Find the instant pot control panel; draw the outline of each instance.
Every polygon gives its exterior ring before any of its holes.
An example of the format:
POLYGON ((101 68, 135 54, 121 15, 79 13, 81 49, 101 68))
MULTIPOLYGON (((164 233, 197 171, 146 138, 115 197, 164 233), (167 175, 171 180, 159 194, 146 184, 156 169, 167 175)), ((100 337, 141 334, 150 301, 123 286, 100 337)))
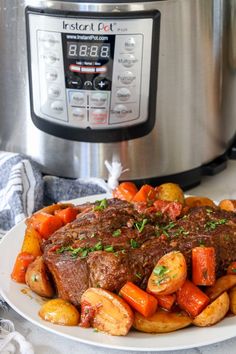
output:
POLYGON ((46 132, 66 139, 95 142, 107 142, 120 141, 143 136, 150 132, 155 122, 155 117, 157 82, 158 53, 160 18, 160 12, 126 14, 113 16, 89 14, 66 15, 60 12, 55 14, 35 11, 29 7, 26 11, 28 42, 28 57, 30 80, 31 105, 32 119, 37 127, 46 132))

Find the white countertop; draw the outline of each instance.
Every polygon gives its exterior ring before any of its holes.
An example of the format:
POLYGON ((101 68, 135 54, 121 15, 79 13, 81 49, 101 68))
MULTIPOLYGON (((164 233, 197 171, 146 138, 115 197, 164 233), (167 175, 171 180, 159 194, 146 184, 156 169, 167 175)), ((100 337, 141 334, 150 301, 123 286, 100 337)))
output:
MULTIPOLYGON (((103 349, 87 345, 72 341, 46 331, 27 321, 11 309, 8 313, 5 313, 3 317, 10 319, 14 322, 17 331, 24 335, 34 346, 35 354, 73 354, 77 353, 86 354, 97 354, 101 353, 108 354, 125 354, 132 353, 129 351, 124 351, 107 349, 103 349)), ((236 161, 229 161, 227 169, 214 176, 204 177, 200 185, 188 191, 188 194, 207 196, 212 199, 217 200, 228 198, 236 198, 236 161)), ((177 354, 194 354, 198 353, 203 354, 236 354, 236 337, 234 338, 223 342, 208 346, 185 350, 164 352, 157 352, 160 354, 166 353, 177 354)), ((131 352, 135 354, 139 352, 131 352)), ((146 354, 148 352, 142 352, 146 354)))

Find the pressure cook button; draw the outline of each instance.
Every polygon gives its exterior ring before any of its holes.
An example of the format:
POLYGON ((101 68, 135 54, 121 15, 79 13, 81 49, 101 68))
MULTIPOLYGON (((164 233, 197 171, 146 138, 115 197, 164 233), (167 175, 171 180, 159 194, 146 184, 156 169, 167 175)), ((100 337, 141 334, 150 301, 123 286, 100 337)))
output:
POLYGON ((128 37, 130 38, 125 39, 124 46, 127 51, 133 51, 135 48, 135 43, 136 45, 135 40, 133 37, 128 37))
POLYGON ((73 107, 71 111, 72 112, 72 116, 74 119, 72 120, 77 121, 82 121, 86 119, 86 110, 81 108, 77 108, 73 107))
POLYGON ((64 109, 64 106, 62 102, 60 101, 55 101, 51 103, 51 108, 54 113, 59 114, 63 113, 64 109))
POLYGON ((121 88, 117 91, 116 95, 118 99, 122 101, 125 101, 129 100, 129 99, 131 95, 131 93, 129 89, 127 88, 121 88))
POLYGON ((47 71, 46 72, 46 77, 47 81, 53 81, 57 80, 58 76, 58 72, 55 70, 49 70, 47 71))
POLYGON ((110 80, 106 79, 108 78, 97 76, 94 80, 94 85, 95 89, 102 90, 110 90, 111 88, 111 84, 110 80))
POLYGON ((95 93, 91 95, 91 99, 90 101, 93 106, 103 106, 107 104, 107 94, 105 93, 95 93))
POLYGON ((133 66, 137 61, 137 60, 133 54, 124 54, 122 57, 118 58, 118 62, 124 66, 124 67, 129 68, 133 66))
POLYGON ((132 113, 132 109, 130 109, 126 106, 122 104, 118 104, 120 105, 116 105, 112 111, 116 116, 116 117, 121 118, 125 118, 128 114, 132 113))
POLYGON ((125 72, 119 75, 118 76, 118 80, 123 84, 128 85, 132 84, 135 80, 136 78, 134 74, 130 71, 125 71, 125 72))
POLYGON ((69 92, 70 102, 71 105, 75 105, 80 106, 84 104, 85 102, 85 94, 81 92, 69 92))
POLYGON ((59 87, 55 85, 51 85, 53 86, 49 86, 48 89, 48 96, 54 98, 58 98, 60 95, 61 91, 59 87))

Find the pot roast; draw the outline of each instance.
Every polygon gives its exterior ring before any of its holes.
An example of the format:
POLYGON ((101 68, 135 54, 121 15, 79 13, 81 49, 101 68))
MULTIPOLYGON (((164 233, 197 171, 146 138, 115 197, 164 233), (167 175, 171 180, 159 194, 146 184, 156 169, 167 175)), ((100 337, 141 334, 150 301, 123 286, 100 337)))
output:
POLYGON ((181 251, 186 258, 189 271, 191 270, 191 252, 192 248, 200 245, 213 246, 216 252, 217 270, 217 275, 222 275, 229 263, 236 260, 236 214, 211 207, 196 207, 191 209, 183 216, 174 221, 150 208, 137 210, 136 206, 130 203, 116 199, 105 200, 78 207, 80 212, 75 220, 57 231, 45 242, 43 258, 53 278, 59 297, 69 301, 75 305, 79 305, 82 293, 89 287, 99 287, 116 292, 129 280, 145 289, 150 275, 157 262, 165 253, 175 250, 181 251))

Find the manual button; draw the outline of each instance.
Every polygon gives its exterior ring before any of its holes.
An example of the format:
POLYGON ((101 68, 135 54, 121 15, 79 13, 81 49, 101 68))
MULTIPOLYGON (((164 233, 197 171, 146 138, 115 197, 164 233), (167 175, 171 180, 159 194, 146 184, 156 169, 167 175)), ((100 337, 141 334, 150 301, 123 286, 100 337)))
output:
POLYGON ((124 118, 129 114, 133 113, 132 109, 122 104, 119 104, 115 106, 114 109, 111 110, 111 113, 115 114, 117 118, 124 118))

